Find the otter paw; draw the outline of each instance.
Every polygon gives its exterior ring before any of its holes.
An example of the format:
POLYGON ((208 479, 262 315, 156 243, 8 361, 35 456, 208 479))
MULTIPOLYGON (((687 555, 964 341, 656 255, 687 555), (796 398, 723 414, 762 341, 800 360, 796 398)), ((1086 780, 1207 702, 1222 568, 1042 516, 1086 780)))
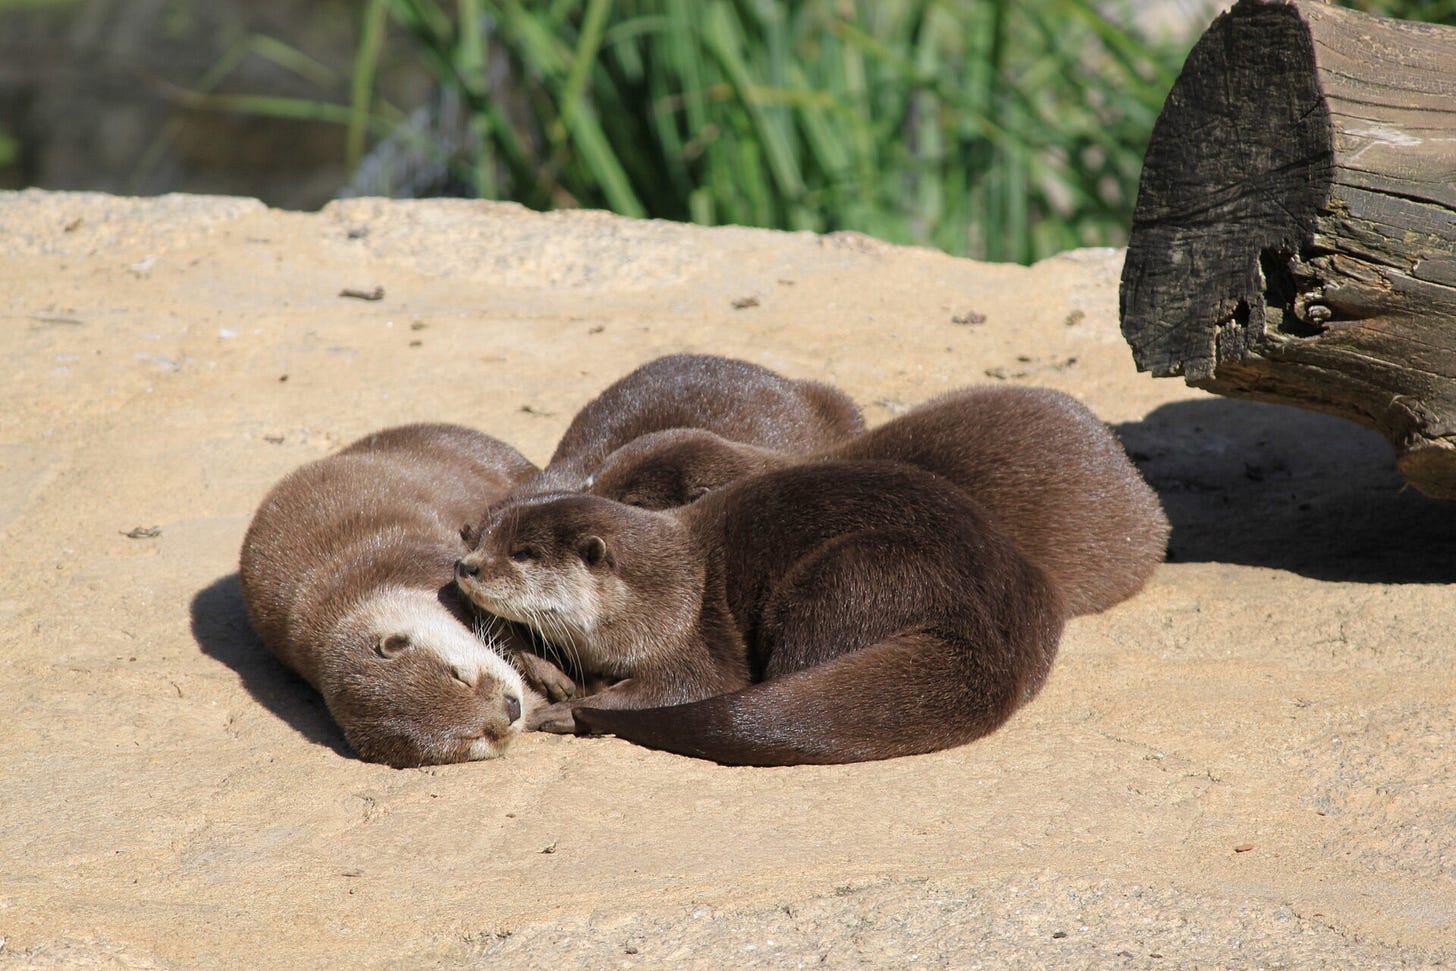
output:
POLYGON ((526 724, 528 730, 548 732, 559 734, 573 734, 576 730, 575 720, 571 705, 567 702, 563 701, 539 709, 531 715, 526 724))
POLYGON ((574 681, 553 663, 534 654, 522 651, 515 654, 517 666, 527 684, 552 702, 558 702, 574 697, 578 691, 574 681))

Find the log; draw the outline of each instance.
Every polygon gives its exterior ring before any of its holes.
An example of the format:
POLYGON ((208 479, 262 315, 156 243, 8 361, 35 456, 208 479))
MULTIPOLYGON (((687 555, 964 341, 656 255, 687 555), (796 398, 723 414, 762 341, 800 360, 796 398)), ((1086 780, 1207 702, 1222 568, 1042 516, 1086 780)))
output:
POLYGON ((1399 470, 1414 487, 1431 496, 1456 500, 1456 28, 1398 21, 1308 0, 1243 0, 1212 23, 1190 54, 1154 128, 1140 183, 1120 294, 1122 329, 1139 369, 1223 394, 1293 404, 1350 418, 1379 431, 1394 446, 1399 470))

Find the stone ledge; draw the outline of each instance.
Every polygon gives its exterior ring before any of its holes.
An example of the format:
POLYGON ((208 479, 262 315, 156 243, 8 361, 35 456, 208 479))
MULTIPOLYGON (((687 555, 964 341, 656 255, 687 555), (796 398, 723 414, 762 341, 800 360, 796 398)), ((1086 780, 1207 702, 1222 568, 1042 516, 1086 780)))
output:
POLYGON ((0 966, 286 966, 649 966, 822 960, 831 966, 1010 964, 1153 967, 1181 964, 1391 965, 1448 959, 1456 814, 1444 749, 1452 720, 1450 514, 1400 487, 1383 442, 1357 430, 1337 436, 1322 416, 1219 399, 1136 374, 1115 320, 1120 251, 1080 251, 1030 267, 984 265, 864 239, 636 222, 596 213, 539 214, 485 203, 354 201, 311 214, 271 210, 251 200, 177 196, 151 199, 28 192, 1 194, 0 526, 10 567, 0 601, 1 766, 7 825, 0 832, 0 966), (241 534, 265 488, 288 470, 376 427, 421 418, 471 423, 544 460, 577 406, 644 359, 681 349, 729 354, 842 385, 875 423, 946 388, 997 380, 1053 385, 1079 396, 1115 425, 1161 494, 1174 522, 1173 559, 1137 599, 1071 625, 1047 691, 998 734, 964 749, 874 765, 730 770, 601 739, 525 738, 498 762, 399 772, 352 759, 314 696, 263 655, 242 617, 234 573, 241 534), (378 302, 340 297, 341 289, 378 287, 378 302))

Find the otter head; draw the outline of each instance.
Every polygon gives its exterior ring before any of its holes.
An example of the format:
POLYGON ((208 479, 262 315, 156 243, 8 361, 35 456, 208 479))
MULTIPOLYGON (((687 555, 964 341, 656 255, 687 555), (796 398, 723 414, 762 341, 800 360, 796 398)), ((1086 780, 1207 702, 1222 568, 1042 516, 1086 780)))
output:
POLYGON ((592 496, 557 493, 516 499, 491 511, 478 530, 476 548, 456 564, 456 584, 471 602, 489 614, 527 625, 552 644, 572 655, 579 668, 615 677, 627 677, 638 664, 658 651, 670 649, 666 632, 679 628, 701 597, 701 567, 694 567, 682 528, 673 518, 592 496))
POLYGON ((352 650, 336 659, 325 700, 353 749, 363 758, 398 768, 488 759, 500 756, 521 728, 536 697, 529 694, 516 670, 490 645, 479 639, 442 605, 435 594, 421 589, 382 590, 363 603, 343 623, 352 650))
POLYGON ((761 449, 728 440, 711 432, 698 429, 678 428, 646 434, 613 451, 587 482, 587 492, 645 509, 666 509, 689 504, 711 491, 772 464, 770 455, 761 449))

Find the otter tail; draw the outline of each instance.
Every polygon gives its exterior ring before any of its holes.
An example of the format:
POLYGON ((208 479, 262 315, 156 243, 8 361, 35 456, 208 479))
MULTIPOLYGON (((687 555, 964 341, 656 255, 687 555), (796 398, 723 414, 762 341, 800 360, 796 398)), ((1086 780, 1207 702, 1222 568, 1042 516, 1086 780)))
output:
POLYGON ((641 709, 576 708, 577 729, 612 734, 645 746, 731 765, 783 765, 857 762, 930 752, 967 743, 996 729, 1039 688, 1050 665, 1060 631, 1059 622, 1014 652, 980 652, 959 638, 920 633, 888 638, 861 650, 723 695, 681 705, 641 709))

